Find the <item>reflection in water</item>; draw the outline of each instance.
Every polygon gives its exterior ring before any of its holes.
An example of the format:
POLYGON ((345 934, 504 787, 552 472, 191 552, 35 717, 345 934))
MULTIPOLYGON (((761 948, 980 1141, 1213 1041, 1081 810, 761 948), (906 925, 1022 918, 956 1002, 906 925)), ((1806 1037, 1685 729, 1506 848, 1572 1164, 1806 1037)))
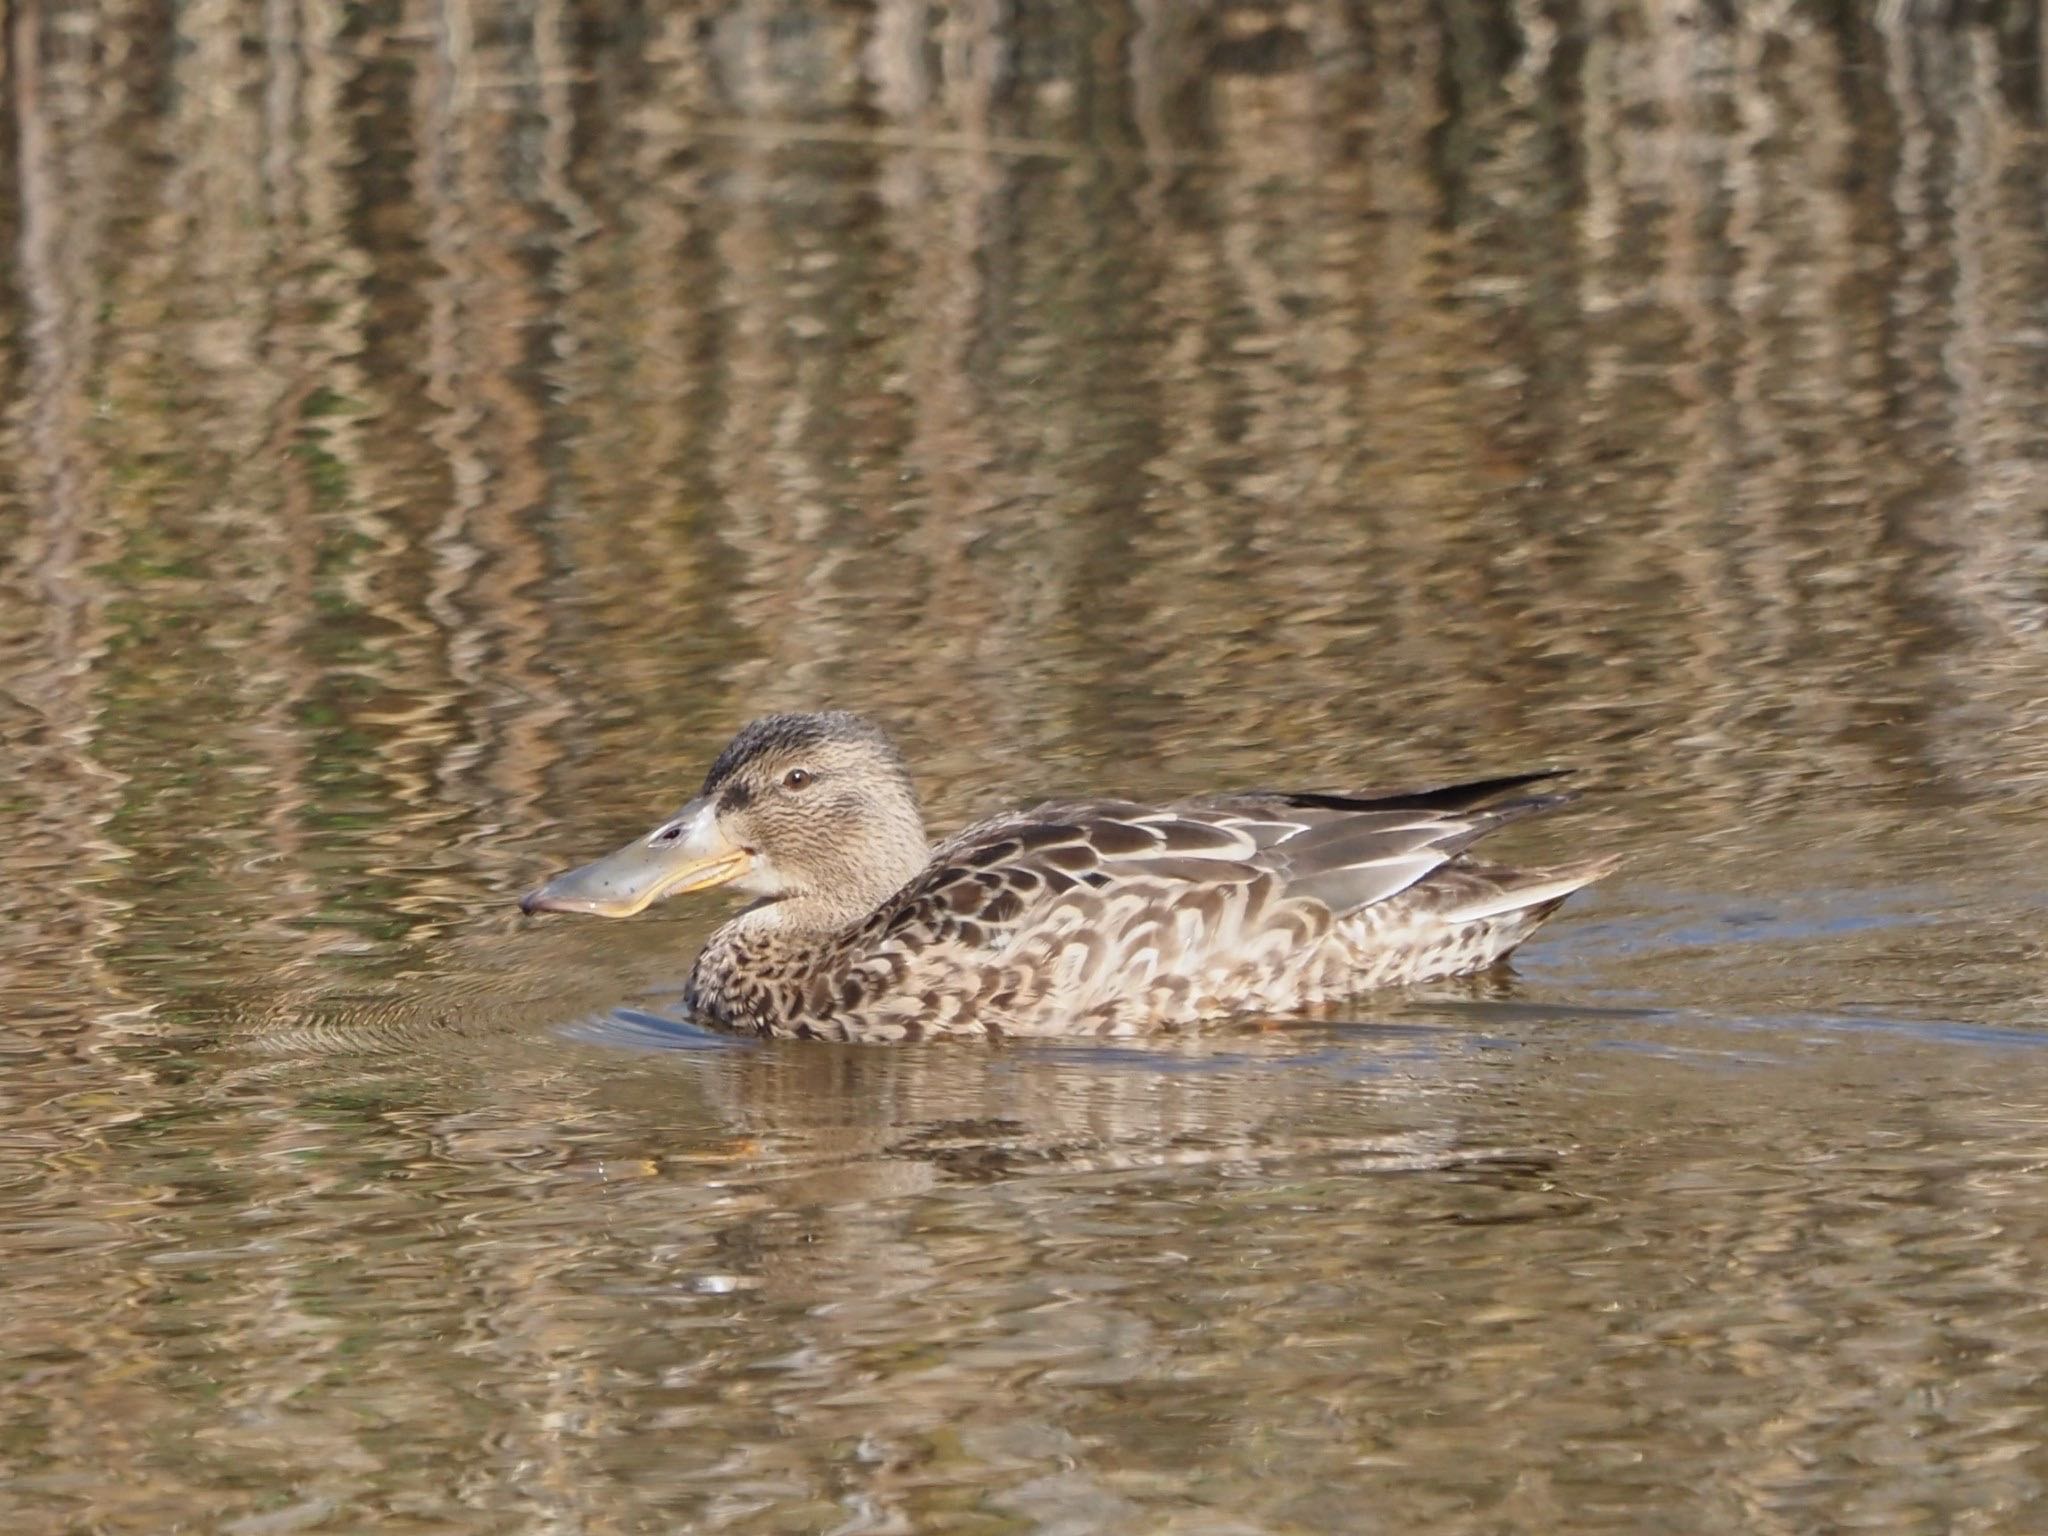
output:
POLYGON ((1 57, 0 772, 9 819, 0 886, 0 1521, 8 1530, 1236 1530, 2028 1530, 2042 1523, 2043 1064, 2035 1061, 2048 682, 2041 18, 2036 7, 1457 3, 670 5, 18 2, 1 57), (522 927, 508 902, 540 872, 646 824, 745 715, 829 702, 898 727, 940 824, 1035 793, 1445 777, 1568 760, 1603 787, 1568 835, 1632 853, 1619 882, 1532 948, 1507 1000, 1464 992, 1147 1052, 671 1050, 666 999, 713 914, 688 903, 629 925, 522 927))

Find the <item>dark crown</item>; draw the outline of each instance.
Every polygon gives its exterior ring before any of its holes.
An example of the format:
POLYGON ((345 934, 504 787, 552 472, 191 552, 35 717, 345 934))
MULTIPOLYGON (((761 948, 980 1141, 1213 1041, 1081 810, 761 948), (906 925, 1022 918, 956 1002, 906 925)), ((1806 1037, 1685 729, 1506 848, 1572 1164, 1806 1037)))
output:
POLYGON ((828 741, 855 741, 873 744, 899 769, 904 768, 900 754, 882 728, 859 716, 841 710, 810 713, 779 713, 755 719, 742 728, 716 757, 705 777, 702 793, 709 795, 741 769, 761 757, 806 751, 828 741))

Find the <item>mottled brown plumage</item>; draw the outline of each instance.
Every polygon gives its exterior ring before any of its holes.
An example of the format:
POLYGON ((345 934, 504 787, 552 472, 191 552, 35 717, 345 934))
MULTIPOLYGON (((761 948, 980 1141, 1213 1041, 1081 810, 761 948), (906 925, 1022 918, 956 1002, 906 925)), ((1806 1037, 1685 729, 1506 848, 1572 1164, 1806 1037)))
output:
POLYGON ((775 715, 748 725, 718 757, 697 799, 645 838, 530 895, 524 907, 624 915, 672 891, 729 882, 762 898, 711 936, 691 973, 689 1004, 704 1023, 761 1034, 857 1041, 963 1036, 1136 1035, 1232 1014, 1286 1012, 1375 989, 1478 970, 1504 957, 1572 892, 1613 869, 1612 858, 1525 872, 1474 862, 1466 850, 1493 829, 1564 803, 1568 794, 1515 794, 1553 775, 1532 773, 1401 794, 1243 793, 1154 805, 1110 799, 1049 803, 988 818, 928 850, 914 791, 900 755, 876 727, 851 715, 775 715))

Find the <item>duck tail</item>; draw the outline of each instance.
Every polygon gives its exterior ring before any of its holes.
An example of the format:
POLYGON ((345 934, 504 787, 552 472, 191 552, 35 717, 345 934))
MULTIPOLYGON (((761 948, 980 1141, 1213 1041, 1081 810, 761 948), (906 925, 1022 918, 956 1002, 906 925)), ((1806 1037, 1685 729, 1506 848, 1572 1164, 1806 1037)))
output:
POLYGON ((1544 869, 1488 871, 1496 878, 1486 882, 1487 888, 1441 912, 1442 919, 1452 922, 1475 922, 1516 914, 1527 916, 1531 927, 1549 916, 1571 894, 1613 872, 1623 862, 1619 856, 1612 855, 1544 869))

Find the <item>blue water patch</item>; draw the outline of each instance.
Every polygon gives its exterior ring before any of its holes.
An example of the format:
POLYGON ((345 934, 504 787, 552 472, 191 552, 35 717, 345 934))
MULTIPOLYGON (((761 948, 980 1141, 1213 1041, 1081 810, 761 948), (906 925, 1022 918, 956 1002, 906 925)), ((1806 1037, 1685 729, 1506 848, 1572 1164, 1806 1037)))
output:
POLYGON ((1762 1014, 1714 1011, 1687 1007, 1672 1008, 1542 1003, 1515 999, 1433 999, 1417 1000, 1423 1010, 1480 1025, 1489 1020, 1500 1026, 1515 1022, 1568 1024, 1578 1021, 1611 1027, 1617 1022, 1640 1023, 1646 1032, 1636 1039, 1607 1035, 1602 1043, 1618 1048, 1664 1050, 1657 1033, 1674 1027, 1801 1035, 1876 1032, 1934 1043, 2026 1049, 2048 1047, 2048 1031, 2019 1026, 2002 1026, 1958 1020, 1815 1011, 1762 1014))
POLYGON ((590 1016, 560 1027, 564 1037, 588 1043, 634 1050, 728 1051, 756 1048, 757 1040, 711 1031, 679 1018, 630 1007, 616 1007, 601 1014, 590 1016))
POLYGON ((1726 1017, 1711 1015, 1687 1015, 1691 1021, 1745 1029, 1796 1030, 1829 1033, 1877 1032, 1932 1043, 1980 1046, 2010 1049, 2040 1049, 2048 1046, 2048 1031, 2029 1028, 1980 1024, 1953 1020, 1902 1018, 1855 1014, 1803 1014, 1726 1017))
MULTIPOLYGON (((2048 1030, 1941 1019, 1816 1012, 1773 1014, 1719 1013, 1696 1009, 1434 998, 1417 1001, 1422 1011, 1447 1017, 1443 1024, 1301 1021, 1296 1037, 1264 1036, 1255 1051, 1227 1032, 1162 1037, 1158 1042, 1064 1040, 1016 1041, 999 1048, 1013 1058, 1085 1066, 1098 1070, 1184 1075, 1253 1071, 1319 1072, 1350 1078, 1385 1076, 1409 1063, 1436 1060, 1456 1052, 1511 1052, 1527 1047, 1525 1027, 1585 1024, 1610 1030, 1588 1045, 1675 1058, 1713 1055, 1674 1045, 1661 1035, 1674 1028, 1802 1036, 1873 1033, 1944 1045, 2026 1050, 2048 1048, 2048 1030), (1642 1033, 1627 1037, 1610 1033, 1617 1022, 1642 1026, 1642 1033)), ((760 1040, 705 1029, 681 1017, 637 1007, 620 1006, 558 1026, 563 1038, 625 1050, 711 1052, 757 1049, 760 1040)), ((1745 1050, 1718 1059, 1728 1064, 1769 1065, 1775 1058, 1745 1050)))
MULTIPOLYGON (((1766 905, 1747 904, 1712 910, 1714 898, 1705 892, 1695 897, 1669 892, 1661 909, 1630 917, 1597 917, 1574 924, 1569 935, 1571 948, 1584 955, 1604 949, 1627 954, 1678 949, 1712 949, 1732 944, 1839 937, 1862 932, 1925 926, 1952 918, 1953 904, 1948 894, 1927 886, 1898 886, 1872 891, 1844 892, 1820 891, 1766 905)), ((1565 946, 1565 935, 1559 934, 1527 947, 1523 953, 1540 958, 1548 948, 1565 946)))

